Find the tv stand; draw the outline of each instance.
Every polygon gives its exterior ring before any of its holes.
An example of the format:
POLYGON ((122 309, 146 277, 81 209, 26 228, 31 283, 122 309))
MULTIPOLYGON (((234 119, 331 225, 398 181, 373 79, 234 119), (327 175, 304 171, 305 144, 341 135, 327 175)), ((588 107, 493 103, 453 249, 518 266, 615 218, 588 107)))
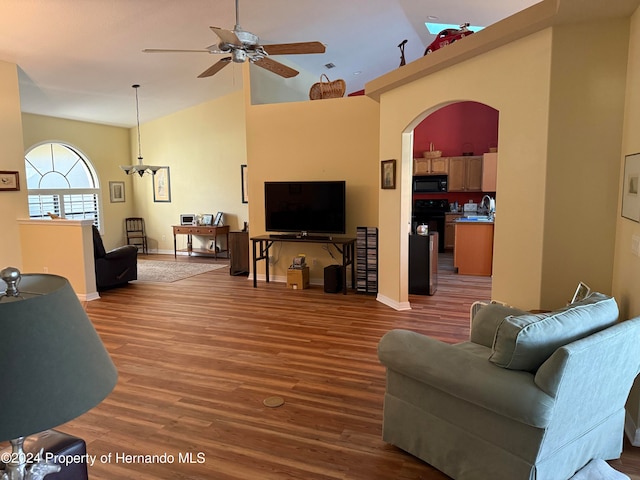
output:
POLYGON ((334 246, 342 256, 343 294, 347 295, 347 266, 351 265, 351 289, 355 288, 355 266, 354 262, 355 254, 355 245, 356 239, 349 237, 339 237, 308 235, 294 234, 271 234, 252 237, 252 259, 253 287, 257 289, 257 262, 261 260, 265 260, 265 270, 266 282, 269 283, 269 250, 275 242, 314 243, 328 243, 334 246))

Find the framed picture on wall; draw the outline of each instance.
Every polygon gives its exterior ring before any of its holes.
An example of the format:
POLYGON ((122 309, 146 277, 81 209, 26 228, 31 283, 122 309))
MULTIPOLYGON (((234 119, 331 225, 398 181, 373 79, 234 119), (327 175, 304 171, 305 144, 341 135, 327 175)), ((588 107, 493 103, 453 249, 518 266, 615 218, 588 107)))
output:
POLYGON ((0 171, 0 191, 20 191, 19 180, 19 171, 0 171))
POLYGON ((386 160, 381 162, 381 189, 396 189, 396 159, 386 160))
POLYGON ((110 203, 121 203, 125 202, 125 183, 122 181, 109 181, 110 203))
POLYGON ((248 195, 247 172, 247 166, 248 165, 245 164, 241 165, 241 176, 242 198, 242 203, 248 203, 248 195))
POLYGON ((625 156, 624 176, 624 180, 622 192, 622 217, 632 220, 636 222, 640 222, 640 197, 639 193, 640 185, 640 153, 625 156))
POLYGON ((153 177, 153 194, 154 202, 171 202, 170 177, 170 172, 168 166, 159 169, 153 177))

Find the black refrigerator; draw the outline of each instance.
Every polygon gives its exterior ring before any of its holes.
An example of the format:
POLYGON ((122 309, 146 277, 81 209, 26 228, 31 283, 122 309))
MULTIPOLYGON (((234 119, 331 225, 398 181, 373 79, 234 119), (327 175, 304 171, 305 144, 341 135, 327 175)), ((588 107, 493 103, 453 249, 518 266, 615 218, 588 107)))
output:
POLYGON ((427 235, 409 234, 409 294, 424 295, 433 295, 437 289, 438 259, 438 232, 432 232, 427 235))

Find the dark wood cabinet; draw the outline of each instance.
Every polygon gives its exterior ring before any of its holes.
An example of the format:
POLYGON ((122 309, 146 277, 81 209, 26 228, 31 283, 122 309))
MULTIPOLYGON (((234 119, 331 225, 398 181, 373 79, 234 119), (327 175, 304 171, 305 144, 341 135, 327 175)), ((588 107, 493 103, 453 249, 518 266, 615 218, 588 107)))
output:
POLYGON ((229 233, 230 266, 230 275, 247 275, 249 272, 249 235, 247 231, 234 231, 229 233))

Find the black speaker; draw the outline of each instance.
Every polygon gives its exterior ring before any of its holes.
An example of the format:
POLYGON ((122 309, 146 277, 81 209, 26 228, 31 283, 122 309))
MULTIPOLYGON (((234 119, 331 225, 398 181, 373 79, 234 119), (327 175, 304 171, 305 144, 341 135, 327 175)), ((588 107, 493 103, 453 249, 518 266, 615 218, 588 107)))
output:
POLYGON ((324 268, 324 292, 329 293, 337 293, 342 291, 343 287, 343 267, 340 265, 330 265, 324 268))

